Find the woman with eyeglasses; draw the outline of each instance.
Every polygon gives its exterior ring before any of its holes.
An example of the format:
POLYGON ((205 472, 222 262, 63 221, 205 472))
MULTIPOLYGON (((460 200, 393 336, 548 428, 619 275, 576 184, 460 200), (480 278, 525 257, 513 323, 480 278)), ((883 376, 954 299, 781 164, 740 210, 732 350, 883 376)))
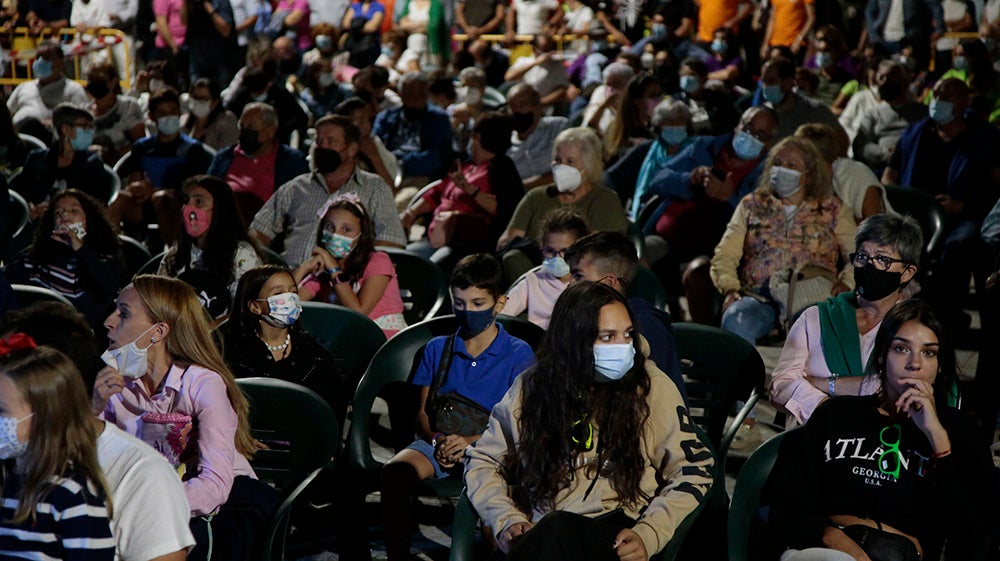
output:
POLYGON ((646 561, 665 547, 686 515, 697 507, 712 483, 713 455, 699 440, 675 384, 646 357, 648 352, 634 335, 635 321, 624 297, 605 284, 583 281, 567 287, 554 306, 548 331, 536 356, 537 364, 518 377, 502 401, 494 406, 486 432, 466 453, 465 480, 470 501, 492 530, 507 560, 550 559, 646 561))
POLYGON ((875 395, 833 398, 820 406, 801 431, 787 437, 774 472, 774 494, 770 510, 770 527, 788 549, 781 557, 782 561, 823 560, 900 560, 939 559, 944 546, 946 559, 984 559, 993 525, 996 485, 994 464, 974 422, 946 403, 954 398, 956 371, 954 351, 929 307, 915 298, 896 304, 884 317, 874 345, 873 363, 882 387, 875 395))
POLYGON ((885 315, 895 304, 916 292, 915 280, 923 246, 922 232, 914 219, 890 214, 876 214, 862 222, 855 236, 856 251, 850 258, 856 287, 854 291, 842 293, 804 311, 790 329, 769 386, 770 400, 781 410, 788 413, 788 427, 806 422, 818 405, 835 395, 868 395, 878 392, 880 384, 871 360, 876 335, 885 315))

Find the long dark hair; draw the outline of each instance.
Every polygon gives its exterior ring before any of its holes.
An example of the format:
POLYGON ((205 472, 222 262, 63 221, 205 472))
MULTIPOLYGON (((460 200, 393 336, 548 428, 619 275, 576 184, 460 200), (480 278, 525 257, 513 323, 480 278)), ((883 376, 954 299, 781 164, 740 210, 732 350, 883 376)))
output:
MULTIPOLYGON (((234 195, 229 185, 219 178, 208 175, 197 175, 185 181, 182 188, 183 193, 194 187, 203 187, 213 198, 212 219, 206 235, 202 261, 208 272, 228 287, 234 280, 234 258, 240 242, 248 242, 257 252, 257 246, 248 233, 238 214, 234 195)), ((194 240, 183 228, 177 242, 177 251, 172 255, 165 259, 165 266, 169 276, 176 276, 179 270, 189 266, 191 250, 194 240)))
MULTIPOLYGON (((649 73, 641 72, 633 77, 627 84, 625 94, 619 103, 617 116, 606 134, 605 143, 605 159, 615 156, 622 147, 628 145, 629 137, 647 129, 647 124, 642 121, 639 106, 645 96, 646 90, 651 86, 658 83, 657 79, 649 73)), ((647 132, 644 136, 650 136, 647 132)))
MULTIPOLYGON (((353 248, 341 263, 342 275, 351 283, 357 282, 362 276, 370 258, 375 251, 375 238, 373 221, 368 212, 361 203, 345 198, 332 203, 320 218, 321 222, 329 212, 336 209, 343 209, 359 219, 361 225, 360 234, 353 248)), ((322 238, 323 228, 321 223, 317 233, 316 243, 319 247, 322 238)))
POLYGON ((886 382, 886 363, 888 354, 891 350, 892 342, 902 325, 911 321, 915 321, 927 327, 937 336, 939 345, 937 358, 939 371, 933 385, 935 401, 940 406, 945 406, 957 382, 957 365, 954 348, 947 333, 928 305, 923 301, 914 298, 902 301, 893 306, 885 316, 878 331, 872 352, 876 371, 879 376, 882 387, 881 393, 884 397, 886 382))
POLYGON ((121 258, 120 244, 114 227, 109 220, 103 206, 94 197, 74 189, 68 189, 55 196, 42 216, 29 253, 30 258, 37 264, 50 262, 54 255, 60 255, 67 246, 63 243, 53 239, 52 235, 55 225, 55 211, 57 203, 64 198, 73 197, 78 201, 86 217, 86 235, 82 241, 89 248, 102 257, 114 256, 121 258))
MULTIPOLYGON (((224 329, 227 339, 234 340, 241 338, 257 338, 260 328, 259 317, 250 310, 248 304, 252 301, 258 299, 261 290, 266 282, 276 274, 284 273, 294 280, 292 273, 288 268, 278 265, 266 265, 247 271, 241 276, 230 309, 230 315, 224 329)), ((290 327, 290 331, 294 332, 300 329, 300 324, 297 322, 290 327)))
POLYGON ((623 506, 634 506, 648 498, 639 487, 645 464, 641 442, 644 425, 650 413, 646 398, 650 391, 650 379, 646 373, 643 354, 636 349, 634 367, 619 381, 596 385, 593 347, 598 335, 600 311, 604 306, 618 304, 624 306, 635 324, 626 300, 621 294, 606 285, 583 281, 567 288, 555 303, 550 324, 537 355, 537 364, 524 374, 520 416, 518 423, 521 438, 516 449, 502 459, 501 471, 512 488, 512 498, 523 512, 553 509, 557 493, 569 486, 574 476, 574 461, 581 452, 571 439, 574 423, 589 416, 600 430, 596 444, 599 464, 611 460, 615 466, 607 475, 623 506))

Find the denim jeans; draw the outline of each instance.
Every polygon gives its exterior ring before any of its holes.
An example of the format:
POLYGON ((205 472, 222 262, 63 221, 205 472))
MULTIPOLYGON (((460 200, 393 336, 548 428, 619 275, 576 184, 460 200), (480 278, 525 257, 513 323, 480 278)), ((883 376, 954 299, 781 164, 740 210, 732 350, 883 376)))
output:
POLYGON ((775 327, 777 318, 775 307, 770 303, 763 303, 751 296, 744 295, 741 299, 734 302, 725 311, 722 316, 722 328, 732 332, 747 340, 751 345, 755 345, 757 340, 766 335, 775 327))

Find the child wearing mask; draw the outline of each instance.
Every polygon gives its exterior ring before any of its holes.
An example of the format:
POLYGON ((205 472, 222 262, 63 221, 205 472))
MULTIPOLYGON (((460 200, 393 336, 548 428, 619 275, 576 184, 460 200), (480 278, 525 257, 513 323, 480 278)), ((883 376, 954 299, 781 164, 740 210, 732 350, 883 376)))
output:
POLYGON ((551 211, 545 220, 540 247, 544 260, 541 268, 533 269, 521 277, 508 291, 506 304, 502 311, 507 315, 517 316, 527 311, 527 320, 547 330, 554 304, 571 280, 570 268, 565 259, 565 251, 580 238, 588 234, 586 220, 578 213, 566 208, 551 211))
POLYGON ((417 414, 418 439, 389 461, 382 470, 382 499, 385 542, 388 560, 407 559, 409 554, 410 516, 408 499, 420 480, 461 475, 465 449, 480 438, 494 404, 501 400, 517 376, 534 362, 533 352, 527 343, 508 334, 494 319, 508 300, 502 293, 504 279, 500 265, 491 255, 474 254, 459 261, 452 273, 450 284, 454 312, 459 326, 456 334, 433 338, 426 346, 412 382, 420 391, 420 404, 417 414), (453 405, 448 409, 463 409, 476 412, 468 415, 479 428, 448 426, 440 413, 450 401, 453 405))
POLYGON ((388 339, 406 327, 397 276, 389 256, 384 252, 376 251, 373 221, 355 193, 333 196, 317 213, 321 220, 317 235, 317 247, 313 249, 311 257, 293 272, 301 300, 315 300, 342 305, 366 315, 381 327, 388 339))

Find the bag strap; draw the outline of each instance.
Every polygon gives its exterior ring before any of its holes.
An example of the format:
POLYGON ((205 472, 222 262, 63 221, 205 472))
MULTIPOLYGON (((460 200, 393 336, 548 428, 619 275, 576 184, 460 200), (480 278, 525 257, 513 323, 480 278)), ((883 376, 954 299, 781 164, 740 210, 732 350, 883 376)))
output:
POLYGON ((440 357, 437 370, 433 378, 428 398, 427 404, 428 410, 433 411, 433 402, 435 397, 440 389, 446 382, 452 361, 453 355, 453 349, 456 337, 454 333, 447 337, 445 344, 440 357))

